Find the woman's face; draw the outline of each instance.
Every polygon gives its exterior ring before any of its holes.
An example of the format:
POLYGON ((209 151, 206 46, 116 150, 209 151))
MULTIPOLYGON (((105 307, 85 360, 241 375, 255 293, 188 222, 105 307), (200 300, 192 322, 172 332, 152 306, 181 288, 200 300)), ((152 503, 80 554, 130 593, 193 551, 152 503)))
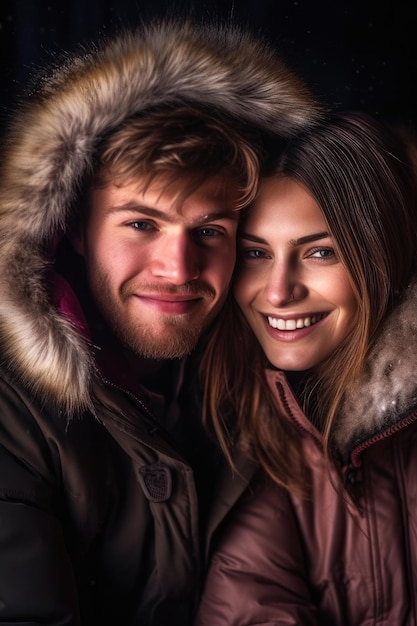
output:
POLYGON ((347 271, 335 254, 334 244, 323 215, 318 205, 302 186, 290 179, 268 178, 263 182, 260 193, 241 229, 239 240, 240 251, 234 293, 236 299, 271 364, 282 370, 301 371, 313 368, 330 356, 352 330, 355 324, 358 307, 347 271))

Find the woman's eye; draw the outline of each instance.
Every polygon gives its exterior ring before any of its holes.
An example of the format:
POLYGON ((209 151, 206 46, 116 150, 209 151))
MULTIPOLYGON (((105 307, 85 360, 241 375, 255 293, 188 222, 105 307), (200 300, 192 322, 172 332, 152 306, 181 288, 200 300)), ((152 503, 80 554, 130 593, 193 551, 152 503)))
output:
POLYGON ((261 259, 268 258, 268 255, 263 251, 259 249, 243 249, 241 252, 241 256, 246 259, 261 259))
POLYGON ((310 251, 310 252, 308 256, 311 258, 316 258, 324 260, 331 260, 336 258, 336 256, 335 252, 333 248, 320 248, 310 251))

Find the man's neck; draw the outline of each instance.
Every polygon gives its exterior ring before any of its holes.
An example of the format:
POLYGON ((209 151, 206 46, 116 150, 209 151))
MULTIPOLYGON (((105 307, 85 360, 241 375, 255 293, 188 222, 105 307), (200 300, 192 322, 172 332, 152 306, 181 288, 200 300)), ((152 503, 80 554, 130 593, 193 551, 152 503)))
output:
POLYGON ((139 355, 126 348, 123 351, 128 365, 133 376, 145 387, 152 391, 166 396, 172 386, 171 378, 172 378, 173 361, 160 359, 161 360, 145 358, 139 355))

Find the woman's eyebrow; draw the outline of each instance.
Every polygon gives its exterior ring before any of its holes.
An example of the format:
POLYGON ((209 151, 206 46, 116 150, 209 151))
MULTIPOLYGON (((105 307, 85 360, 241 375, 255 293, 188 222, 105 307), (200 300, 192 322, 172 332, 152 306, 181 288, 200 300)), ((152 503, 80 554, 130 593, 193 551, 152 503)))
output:
MULTIPOLYGON (((315 241, 329 237, 329 233, 325 231, 323 232, 317 233, 309 235, 296 239, 290 240, 290 245, 296 246, 315 241)), ((258 243, 267 244, 266 240, 258 236, 243 232, 239 232, 239 238, 244 239, 258 243)))
POLYGON ((258 243, 265 244, 267 244, 267 241, 262 238, 259 237, 251 234, 240 231, 239 230, 238 235, 239 239, 244 239, 258 243))
POLYGON ((309 235, 299 238, 295 240, 291 240, 291 244, 295 246, 301 245, 305 243, 308 243, 329 237, 329 233, 325 231, 318 233, 309 235))

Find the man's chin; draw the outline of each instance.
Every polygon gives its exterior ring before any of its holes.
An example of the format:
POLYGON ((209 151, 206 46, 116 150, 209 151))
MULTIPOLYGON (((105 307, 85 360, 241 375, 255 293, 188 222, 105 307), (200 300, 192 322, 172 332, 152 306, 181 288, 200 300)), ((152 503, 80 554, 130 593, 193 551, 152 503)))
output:
POLYGON ((177 348, 174 347, 170 348, 165 347, 163 348, 156 346, 153 348, 148 348, 138 347, 135 351, 137 355, 141 357, 146 359, 157 360, 171 360, 184 358, 192 353, 196 346, 197 342, 195 342, 191 345, 187 345, 187 347, 177 348))
POLYGON ((162 332, 154 339, 148 335, 141 340, 131 341, 126 337, 122 338, 125 345, 138 355, 143 358, 155 360, 169 360, 182 358, 188 356, 195 348, 202 333, 202 327, 184 330, 173 333, 171 328, 171 337, 167 337, 167 333, 163 334, 162 332))

